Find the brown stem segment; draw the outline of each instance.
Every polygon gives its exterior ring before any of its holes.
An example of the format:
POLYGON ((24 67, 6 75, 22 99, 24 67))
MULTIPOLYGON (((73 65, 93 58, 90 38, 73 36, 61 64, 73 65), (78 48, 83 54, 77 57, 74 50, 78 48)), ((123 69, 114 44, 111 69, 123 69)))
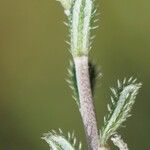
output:
POLYGON ((91 88, 89 74, 88 57, 86 56, 83 56, 79 57, 75 57, 74 60, 76 71, 76 75, 78 88, 80 103, 80 111, 83 122, 86 135, 87 142, 88 144, 89 150, 98 150, 99 148, 99 140, 97 124, 95 112, 93 102, 93 100, 91 88))

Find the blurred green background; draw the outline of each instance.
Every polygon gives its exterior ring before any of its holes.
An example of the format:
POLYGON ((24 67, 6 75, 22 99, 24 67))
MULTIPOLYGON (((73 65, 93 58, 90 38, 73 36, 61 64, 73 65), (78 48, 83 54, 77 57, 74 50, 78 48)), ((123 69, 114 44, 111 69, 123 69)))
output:
MULTIPOLYGON (((68 33, 67 28, 62 24, 65 19, 61 6, 54 0, 0 0, 0 150, 49 150, 48 145, 40 139, 42 133, 46 132, 52 129, 62 128, 65 132, 74 130, 78 138, 85 144, 83 129, 80 116, 75 103, 71 96, 71 92, 65 81, 69 59, 71 58, 70 53, 67 51, 68 47, 64 42, 67 38, 68 33)), ((126 124, 127 128, 121 129, 121 132, 128 143, 131 150, 146 150, 150 149, 149 137, 150 133, 150 99, 149 101, 150 94, 149 90, 150 80, 150 7, 150 0, 145 0, 141 1, 135 0, 128 0, 124 1, 116 0, 102 0, 99 2, 100 17, 100 27, 96 32, 97 37, 94 42, 91 56, 100 67, 103 73, 100 86, 97 90, 97 94, 95 98, 95 102, 99 127, 102 123, 103 116, 106 112, 106 104, 109 99, 109 87, 115 85, 117 79, 131 76, 132 75, 138 78, 144 85, 138 96, 133 112, 133 117, 129 119, 126 124)))

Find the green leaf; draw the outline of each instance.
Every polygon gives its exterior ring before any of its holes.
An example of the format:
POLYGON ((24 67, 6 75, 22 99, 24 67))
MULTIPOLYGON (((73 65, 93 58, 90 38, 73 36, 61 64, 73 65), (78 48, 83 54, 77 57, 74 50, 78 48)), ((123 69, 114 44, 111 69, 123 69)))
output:
POLYGON ((77 145, 77 141, 75 137, 74 138, 74 133, 70 134, 71 133, 68 133, 68 137, 65 137, 62 131, 62 130, 59 129, 59 133, 56 133, 54 130, 50 132, 44 134, 42 138, 43 139, 49 144, 50 148, 50 150, 81 150, 82 145, 81 145, 80 141, 77 145))
POLYGON ((68 71, 68 79, 66 80, 69 85, 69 86, 72 90, 73 94, 73 96, 72 96, 76 103, 77 103, 78 107, 80 106, 79 97, 78 89, 77 84, 76 75, 75 66, 73 61, 70 61, 70 65, 68 71))
POLYGON ((126 77, 121 83, 118 79, 117 83, 118 87, 115 89, 116 88, 111 88, 111 104, 109 104, 107 105, 108 109, 108 114, 105 118, 104 116, 104 124, 101 130, 101 135, 100 133, 101 139, 101 145, 105 145, 107 141, 117 130, 127 118, 131 116, 130 114, 132 107, 135 102, 135 99, 142 84, 140 83, 136 83, 136 79, 132 79, 134 78, 132 77, 127 80, 126 81, 126 77))

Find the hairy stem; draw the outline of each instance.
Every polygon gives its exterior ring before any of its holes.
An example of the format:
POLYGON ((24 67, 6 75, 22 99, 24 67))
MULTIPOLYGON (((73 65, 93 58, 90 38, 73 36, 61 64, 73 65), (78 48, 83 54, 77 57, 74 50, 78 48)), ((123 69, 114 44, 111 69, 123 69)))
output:
POLYGON ((89 149, 92 150, 98 150, 99 146, 99 140, 97 124, 96 117, 94 109, 93 100, 92 95, 90 82, 89 75, 88 61, 88 57, 86 56, 83 56, 79 57, 75 57, 74 60, 76 71, 77 84, 78 88, 80 103, 80 111, 83 122, 86 135, 86 137, 89 149))
POLYGON ((128 146, 123 140, 120 135, 116 134, 111 138, 111 139, 115 146, 116 145, 119 149, 120 150, 129 150, 128 147, 128 146))

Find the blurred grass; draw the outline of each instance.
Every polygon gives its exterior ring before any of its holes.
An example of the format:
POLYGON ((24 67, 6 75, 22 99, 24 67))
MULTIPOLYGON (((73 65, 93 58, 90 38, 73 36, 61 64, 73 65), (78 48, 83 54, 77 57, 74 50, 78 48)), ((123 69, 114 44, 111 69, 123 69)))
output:
MULTIPOLYGON (((0 0, 0 134, 0 150, 27 150, 45 150, 49 147, 40 138, 43 132, 47 132, 51 129, 58 129, 60 126, 65 132, 75 130, 77 137, 84 141, 84 133, 80 117, 75 103, 71 97, 71 92, 65 81, 67 70, 68 62, 71 57, 67 50, 68 48, 64 41, 67 39, 67 29, 62 23, 65 19, 63 12, 59 4, 52 0, 0 0)), ((109 86, 113 86, 118 78, 128 77, 133 75, 143 82, 144 85, 137 99, 133 112, 133 117, 128 120, 126 128, 121 130, 126 140, 129 144, 130 149, 135 150, 150 149, 149 143, 150 125, 149 115, 150 111, 149 107, 150 103, 149 99, 150 95, 149 89, 150 79, 149 80, 150 72, 150 19, 150 8, 149 10, 150 1, 146 0, 141 1, 131 0, 121 1, 117 0, 113 1, 100 1, 100 29, 96 31, 97 38, 96 38, 91 52, 91 56, 100 66, 103 73, 102 83, 97 90, 95 101, 99 124, 100 125, 106 110, 106 104, 108 100, 109 86)))

